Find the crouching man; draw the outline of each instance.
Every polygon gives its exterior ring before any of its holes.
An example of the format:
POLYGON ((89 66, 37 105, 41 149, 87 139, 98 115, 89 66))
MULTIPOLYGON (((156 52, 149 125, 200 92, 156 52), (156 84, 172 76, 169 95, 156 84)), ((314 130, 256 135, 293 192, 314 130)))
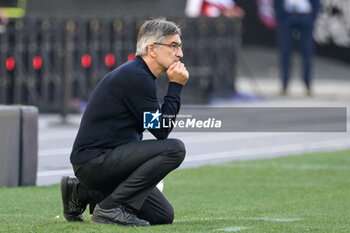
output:
POLYGON ((62 177, 61 182, 61 188, 64 216, 69 221, 84 221, 82 214, 88 205, 93 206, 92 223, 101 223, 132 226, 147 226, 155 224, 171 224, 174 218, 174 211, 172 206, 156 186, 167 174, 178 167, 185 158, 185 146, 179 139, 166 139, 173 128, 148 129, 158 139, 152 140, 142 140, 144 113, 152 114, 152 121, 158 120, 160 113, 175 116, 179 111, 181 103, 180 96, 182 88, 189 78, 189 74, 185 66, 180 60, 183 56, 181 40, 181 31, 175 23, 159 18, 147 21, 141 26, 138 35, 136 57, 132 60, 125 63, 105 76, 97 85, 91 96, 81 121, 80 127, 74 144, 70 159, 77 178, 62 177), (169 81, 167 94, 161 107, 157 100, 155 80, 166 71, 169 81))

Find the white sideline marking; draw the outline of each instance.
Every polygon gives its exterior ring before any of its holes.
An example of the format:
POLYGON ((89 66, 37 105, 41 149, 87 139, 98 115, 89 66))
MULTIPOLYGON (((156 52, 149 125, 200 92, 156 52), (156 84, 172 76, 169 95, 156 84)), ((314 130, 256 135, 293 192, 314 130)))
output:
MULTIPOLYGON (((265 137, 276 137, 283 134, 285 133, 271 133, 265 132, 259 133, 232 133, 230 132, 210 133, 211 137, 200 137, 199 133, 194 133, 196 137, 184 135, 177 132, 173 132, 172 137, 180 137, 181 135, 181 139, 187 143, 201 143, 206 142, 225 141, 237 139, 249 139, 265 137)), ((49 132, 39 133, 39 141, 55 140, 62 139, 70 139, 74 140, 75 136, 77 135, 78 129, 74 129, 72 130, 67 130, 60 132, 49 132)), ((144 139, 154 139, 154 136, 147 132, 144 132, 144 139)), ((296 134, 298 133, 289 133, 289 135, 296 134)))
POLYGON ((239 227, 232 227, 220 228, 212 231, 219 231, 232 232, 236 232, 245 230, 253 228, 251 227, 243 227, 237 226, 239 227))
MULTIPOLYGON (((280 133, 233 133, 235 134, 229 133, 215 133, 202 137, 198 136, 192 137, 194 136, 188 137, 181 135, 179 135, 181 140, 185 143, 199 143, 212 142, 225 141, 229 141, 239 139, 237 140, 248 139, 254 139, 270 137, 277 137, 284 134, 280 133)), ((291 133, 288 135, 297 134, 295 133, 291 133)), ((176 137, 176 134, 172 136, 176 137)))
POLYGON ((292 169, 309 170, 350 170, 350 166, 344 165, 316 165, 304 164, 298 165, 288 164, 284 164, 286 165, 282 165, 282 168, 288 169, 292 169))
POLYGON ((314 150, 319 149, 324 149, 338 147, 336 148, 343 147, 349 147, 350 145, 349 139, 343 139, 341 140, 333 140, 325 141, 310 143, 301 143, 289 145, 285 145, 269 147, 256 148, 250 149, 232 150, 221 152, 210 153, 204 154, 199 154, 191 156, 186 157, 185 160, 187 162, 204 161, 202 160, 216 159, 233 158, 245 156, 260 155, 263 151, 263 154, 268 154, 272 155, 275 154, 279 154, 282 152, 292 153, 293 152, 302 149, 303 153, 314 150))
POLYGON ((281 169, 304 170, 350 170, 350 166, 344 165, 321 165, 303 164, 299 164, 301 165, 295 164, 278 164, 275 166, 267 165, 247 164, 221 164, 220 167, 235 168, 269 168, 273 167, 274 168, 281 169))
MULTIPOLYGON (((210 142, 227 141, 239 139, 255 139, 267 137, 277 137, 285 133, 229 133, 223 132, 219 133, 211 133, 212 138, 207 136, 203 137, 196 135, 196 137, 190 136, 182 135, 178 133, 182 140, 186 143, 197 143, 210 142)), ((39 133, 39 141, 41 142, 53 140, 60 140, 64 139, 73 141, 79 129, 73 129, 75 130, 70 130, 59 132, 52 133, 52 132, 39 133)), ((143 137, 146 139, 155 139, 151 134, 146 132, 143 137)), ((172 137, 177 137, 177 132, 172 133, 172 137)), ((298 133, 289 133, 289 135, 294 135, 298 133)))
POLYGON ((260 217, 253 217, 249 218, 242 218, 245 220, 256 220, 261 221, 259 220, 263 221, 278 222, 292 222, 301 221, 304 219, 298 218, 276 218, 260 217))
POLYGON ((229 217, 220 217, 216 218, 198 218, 180 219, 175 219, 174 222, 187 222, 206 221, 227 220, 239 220, 258 221, 279 222, 292 222, 301 221, 304 219, 300 218, 279 218, 261 217, 249 217, 245 218, 229 217))
MULTIPOLYGON (((181 139, 186 143, 202 143, 209 142, 228 141, 236 139, 245 139, 260 138, 270 136, 278 136, 278 134, 270 135, 272 134, 264 133, 259 133, 258 135, 254 134, 246 134, 241 134, 227 135, 225 134, 215 135, 215 137, 182 137, 181 139)), ((51 134, 53 133, 39 135, 39 141, 51 140, 64 139, 71 139, 73 143, 75 136, 76 132, 74 135, 70 132, 57 132, 59 133, 51 134)), ((64 147, 66 148, 55 149, 51 149, 39 150, 39 157, 56 156, 66 154, 70 154, 72 149, 72 147, 64 147)), ((154 137, 150 137, 150 139, 152 138, 154 137)))
POLYGON ((181 219, 175 219, 174 222, 189 222, 202 221, 206 221, 221 220, 234 220, 238 218, 226 217, 219 217, 217 218, 197 218, 181 219))
POLYGON ((71 169, 55 170, 51 170, 41 171, 37 172, 37 177, 39 177, 54 176, 58 175, 73 174, 73 170, 71 167, 71 169))
POLYGON ((32 218, 39 219, 37 218, 46 219, 51 218, 48 216, 41 216, 35 215, 35 216, 32 214, 12 214, 0 213, 0 216, 9 217, 21 217, 32 218))
MULTIPOLYGON (((214 137, 193 137, 185 139, 182 140, 186 143, 199 143, 210 142, 223 141, 227 141, 235 139, 254 138, 266 137, 269 134, 265 133, 263 133, 258 135, 252 136, 247 134, 245 135, 217 135, 214 137)), ((64 148, 39 150, 39 157, 58 156, 63 155, 65 154, 70 155, 72 148, 73 147, 66 147, 64 148)), ((61 139, 67 139, 71 138, 73 143, 75 137, 71 137, 71 135, 67 136, 67 132, 60 132, 57 136, 50 134, 46 135, 42 135, 39 140, 42 141, 46 140, 61 139)))
POLYGON ((57 140, 62 139, 69 139, 74 140, 75 137, 78 131, 78 129, 72 129, 74 130, 69 130, 54 132, 47 132, 43 133, 39 132, 39 138, 38 136, 39 141, 57 140))
MULTIPOLYGON (((231 150, 227 151, 203 154, 192 155, 185 158, 185 162, 204 161, 202 160, 216 159, 233 158, 245 156, 259 155, 263 152, 265 154, 278 154, 282 152, 287 152, 291 153, 302 150, 303 153, 314 150, 331 148, 332 150, 334 147, 339 148, 346 148, 350 147, 350 143, 349 139, 341 139, 343 140, 335 139, 337 140, 332 140, 310 143, 302 143, 290 145, 285 145, 269 147, 265 147, 250 149, 231 150)), ((44 157, 62 155, 70 155, 72 147, 64 147, 66 148, 53 149, 39 150, 39 157, 44 157)), ((215 141, 211 139, 210 141, 215 141)))
POLYGON ((52 149, 40 150, 39 153, 39 157, 44 157, 60 155, 70 155, 72 148, 73 147, 65 147, 67 148, 52 149))

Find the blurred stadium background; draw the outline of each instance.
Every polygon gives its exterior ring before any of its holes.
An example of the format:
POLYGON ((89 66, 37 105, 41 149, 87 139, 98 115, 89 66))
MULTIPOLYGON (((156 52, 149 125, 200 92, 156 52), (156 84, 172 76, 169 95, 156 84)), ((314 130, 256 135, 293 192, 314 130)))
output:
MULTIPOLYGON (((246 17, 242 20, 223 17, 213 18, 185 18, 184 11, 186 1, 153 0, 143 1, 104 0, 103 3, 93 0, 57 1, 48 1, 28 0, 25 5, 23 0, 17 1, 19 6, 26 5, 26 13, 23 18, 11 19, 4 32, 0 34, 0 64, 1 68, 0 79, 0 104, 24 104, 38 106, 41 112, 60 112, 63 117, 83 106, 96 83, 105 74, 134 56, 137 33, 138 28, 145 18, 164 16, 179 23, 183 29, 184 61, 191 72, 191 79, 184 93, 184 103, 208 103, 212 97, 231 98, 241 91, 237 86, 238 74, 246 77, 245 81, 253 88, 253 94, 259 95, 265 89, 263 84, 257 85, 261 73, 268 72, 265 76, 274 76, 277 84, 277 58, 252 60, 258 56, 254 51, 267 57, 276 47, 275 32, 265 27, 259 20, 256 1, 236 1, 246 12, 246 17)), ((326 1, 315 30, 315 37, 318 42, 317 53, 324 58, 331 59, 347 66, 350 62, 350 35, 349 2, 342 1, 343 6, 337 1, 326 1)), ((161 97, 166 85, 161 78, 159 93, 161 97)))

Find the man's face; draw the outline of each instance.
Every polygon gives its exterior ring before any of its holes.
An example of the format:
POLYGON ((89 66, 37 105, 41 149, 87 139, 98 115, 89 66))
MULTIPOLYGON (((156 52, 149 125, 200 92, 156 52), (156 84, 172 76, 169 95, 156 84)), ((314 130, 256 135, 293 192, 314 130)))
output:
POLYGON ((169 66, 175 62, 181 60, 179 59, 183 57, 183 54, 182 49, 177 45, 181 45, 181 41, 180 36, 176 34, 176 35, 167 36, 165 40, 161 43, 167 45, 157 45, 157 56, 156 58, 159 65, 163 67, 165 72, 169 67, 169 66))

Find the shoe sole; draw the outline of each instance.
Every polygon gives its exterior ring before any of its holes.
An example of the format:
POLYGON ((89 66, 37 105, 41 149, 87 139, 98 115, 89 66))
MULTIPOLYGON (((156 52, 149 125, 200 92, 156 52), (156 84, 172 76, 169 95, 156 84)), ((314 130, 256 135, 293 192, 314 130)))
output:
MULTIPOLYGON (((68 176, 64 176, 61 178, 60 185, 61 193, 63 208, 63 213, 67 212, 66 211, 65 208, 68 204, 67 195, 67 185, 69 177, 68 176)), ((69 221, 66 217, 67 216, 63 216, 65 217, 67 221, 69 221)))
POLYGON ((83 217, 82 219, 77 217, 75 218, 71 216, 65 214, 66 210, 66 208, 68 205, 68 197, 67 199, 68 191, 68 184, 69 176, 64 176, 61 178, 60 185, 61 193, 63 208, 63 214, 65 218, 68 222, 80 222, 84 221, 83 217))
POLYGON ((91 222, 93 223, 100 224, 109 224, 121 226, 131 226, 142 227, 146 227, 150 225, 143 225, 127 224, 123 224, 108 220, 108 219, 103 218, 96 216, 93 215, 91 218, 91 222))
POLYGON ((122 226, 126 226, 122 224, 121 224, 111 221, 108 220, 97 216, 92 215, 94 216, 91 217, 91 221, 92 223, 105 224, 110 224, 122 226))

